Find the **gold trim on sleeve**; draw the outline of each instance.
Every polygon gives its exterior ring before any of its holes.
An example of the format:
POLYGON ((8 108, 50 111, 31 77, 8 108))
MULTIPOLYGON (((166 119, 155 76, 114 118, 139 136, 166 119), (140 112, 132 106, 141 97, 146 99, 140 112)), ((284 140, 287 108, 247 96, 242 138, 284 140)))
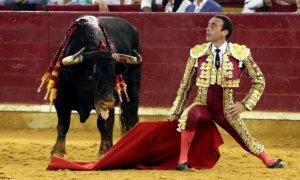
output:
POLYGON ((263 75, 256 63, 253 60, 250 54, 249 56, 244 62, 246 69, 246 71, 252 83, 252 85, 247 96, 246 96, 242 102, 243 102, 245 106, 248 110, 252 110, 253 108, 257 103, 262 95, 263 92, 265 87, 265 80, 263 75))
POLYGON ((170 114, 175 114, 180 116, 181 115, 188 100, 189 99, 192 87, 195 83, 196 79, 196 68, 194 67, 195 61, 196 60, 190 57, 188 60, 184 73, 183 78, 181 81, 180 86, 177 92, 177 95, 174 102, 172 107, 170 110, 170 114))

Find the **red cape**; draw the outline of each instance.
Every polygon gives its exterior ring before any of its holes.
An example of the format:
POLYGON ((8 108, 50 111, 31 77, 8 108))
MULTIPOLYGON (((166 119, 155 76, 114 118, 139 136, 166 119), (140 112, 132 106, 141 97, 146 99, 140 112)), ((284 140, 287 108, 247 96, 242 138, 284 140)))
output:
MULTIPOLYGON (((127 133, 107 152, 103 158, 95 162, 71 162, 56 156, 53 157, 48 165, 47 170, 67 169, 74 170, 97 170, 120 169, 175 169, 179 158, 180 150, 180 133, 176 131, 177 125, 177 121, 161 121, 159 122, 143 122, 139 123, 127 133)), ((197 169, 205 169, 212 168, 218 160, 220 156, 218 148, 223 142, 222 138, 215 124, 213 123, 198 125, 196 132, 189 151, 189 165, 197 169)))

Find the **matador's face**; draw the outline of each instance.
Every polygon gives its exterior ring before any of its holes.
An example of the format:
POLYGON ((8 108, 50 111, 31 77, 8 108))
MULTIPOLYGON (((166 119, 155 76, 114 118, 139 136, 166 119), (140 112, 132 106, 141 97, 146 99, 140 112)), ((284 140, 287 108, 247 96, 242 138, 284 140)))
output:
POLYGON ((206 29, 206 40, 209 42, 216 43, 214 42, 224 41, 226 38, 227 30, 222 30, 223 24, 223 20, 219 18, 212 18, 208 23, 208 25, 206 29))

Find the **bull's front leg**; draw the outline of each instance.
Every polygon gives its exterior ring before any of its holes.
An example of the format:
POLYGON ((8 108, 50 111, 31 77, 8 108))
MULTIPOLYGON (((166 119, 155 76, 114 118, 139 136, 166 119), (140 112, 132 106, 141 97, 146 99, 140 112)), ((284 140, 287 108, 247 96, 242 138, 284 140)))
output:
POLYGON ((113 143, 113 135, 114 117, 114 110, 112 109, 113 110, 109 110, 109 118, 106 120, 105 120, 100 116, 98 116, 97 122, 97 126, 100 133, 101 139, 99 151, 98 153, 99 157, 104 154, 112 147, 113 143))
POLYGON ((65 146, 66 136, 70 126, 71 111, 64 110, 64 111, 57 109, 58 122, 57 127, 57 139, 55 144, 51 152, 51 158, 54 154, 55 155, 62 157, 66 154, 65 146))

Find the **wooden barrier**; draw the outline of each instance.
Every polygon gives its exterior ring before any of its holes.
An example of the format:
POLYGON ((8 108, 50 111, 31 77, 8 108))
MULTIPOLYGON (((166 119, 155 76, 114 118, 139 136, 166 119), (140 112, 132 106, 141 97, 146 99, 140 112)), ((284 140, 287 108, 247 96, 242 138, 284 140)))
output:
MULTIPOLYGON (((214 14, 177 14, 155 13, 114 13, 80 12, 0 12, 0 103, 18 103, 43 104, 44 92, 39 95, 36 91, 41 77, 46 70, 48 65, 66 30, 73 19, 81 15, 86 14, 101 16, 118 16, 128 20, 135 25, 139 32, 143 59, 141 98, 141 105, 147 107, 170 107, 175 97, 189 53, 189 48, 200 42, 205 42, 205 29, 209 20, 214 14)), ((235 29, 230 41, 246 45, 251 48, 253 57, 260 67, 266 78, 266 87, 265 92, 257 106, 256 110, 269 111, 279 111, 296 112, 300 111, 300 87, 298 83, 300 79, 300 66, 299 62, 300 42, 300 16, 296 14, 250 14, 246 15, 236 14, 228 14, 234 22, 235 29)), ((240 99, 246 95, 249 87, 249 81, 245 80, 237 94, 237 99, 240 99)))

